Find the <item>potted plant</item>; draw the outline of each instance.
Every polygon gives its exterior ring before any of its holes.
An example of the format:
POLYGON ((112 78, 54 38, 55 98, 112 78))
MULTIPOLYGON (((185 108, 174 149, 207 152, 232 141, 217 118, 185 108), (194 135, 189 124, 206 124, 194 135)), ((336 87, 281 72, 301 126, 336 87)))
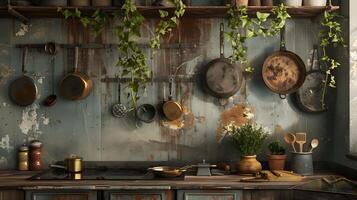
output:
POLYGON ((227 125, 224 129, 228 135, 229 135, 234 146, 241 154, 241 160, 237 163, 237 168, 240 174, 254 174, 261 171, 262 167, 260 162, 256 160, 256 156, 260 151, 263 143, 268 135, 263 129, 263 128, 256 125, 250 124, 246 124, 239 127, 232 122, 227 125))
POLYGON ((287 158, 287 156, 285 153, 285 148, 278 143, 280 142, 275 141, 273 142, 271 142, 268 146, 268 148, 270 152, 270 154, 268 154, 268 161, 270 170, 283 170, 285 166, 285 162, 287 158))

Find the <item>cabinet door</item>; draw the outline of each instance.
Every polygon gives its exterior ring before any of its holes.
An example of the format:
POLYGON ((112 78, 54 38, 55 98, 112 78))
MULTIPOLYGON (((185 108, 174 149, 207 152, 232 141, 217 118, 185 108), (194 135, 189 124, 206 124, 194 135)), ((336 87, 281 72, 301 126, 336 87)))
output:
POLYGON ((23 191, 19 190, 0 190, 0 200, 23 200, 25 199, 24 195, 25 196, 23 191))
POLYGON ((142 190, 138 191, 110 191, 106 192, 105 196, 106 196, 105 200, 139 200, 137 199, 144 200, 174 200, 174 197, 173 192, 174 191, 168 190, 161 191, 163 190, 158 191, 146 190, 148 191, 142 190))
POLYGON ((26 193, 26 200, 96 200, 97 198, 96 192, 90 191, 29 191, 27 192, 26 193))
POLYGON ((242 192, 237 190, 179 190, 177 194, 177 199, 180 200, 241 200, 242 198, 242 192))

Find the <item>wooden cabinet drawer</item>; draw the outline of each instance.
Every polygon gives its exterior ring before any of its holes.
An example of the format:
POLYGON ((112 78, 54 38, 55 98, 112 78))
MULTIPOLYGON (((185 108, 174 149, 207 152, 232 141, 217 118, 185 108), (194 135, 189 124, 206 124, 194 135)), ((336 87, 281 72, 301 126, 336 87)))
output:
POLYGON ((48 190, 50 191, 27 191, 26 194, 26 200, 96 200, 97 198, 97 193, 94 191, 73 191, 75 190, 58 191, 54 190, 52 191, 48 190))
POLYGON ((174 191, 168 190, 153 191, 151 190, 144 190, 142 191, 106 191, 105 194, 105 200, 174 200, 174 191))
POLYGON ((0 190, 0 200, 24 200, 24 195, 25 197, 24 191, 18 190, 0 190))
POLYGON ((177 199, 180 200, 241 200, 242 198, 242 192, 238 190, 179 190, 177 193, 177 199))

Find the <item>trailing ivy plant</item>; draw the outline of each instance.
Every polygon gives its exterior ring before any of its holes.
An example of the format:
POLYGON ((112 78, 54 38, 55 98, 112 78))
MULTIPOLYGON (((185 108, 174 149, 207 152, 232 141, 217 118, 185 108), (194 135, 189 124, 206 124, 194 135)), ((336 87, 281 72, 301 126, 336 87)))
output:
POLYGON ((84 27, 89 28, 90 31, 95 37, 99 35, 107 24, 110 22, 110 16, 108 16, 105 12, 100 9, 98 9, 91 15, 89 16, 81 14, 83 13, 78 9, 77 8, 73 11, 72 11, 68 9, 63 10, 62 8, 59 8, 58 11, 61 12, 65 19, 67 19, 72 18, 77 19, 81 22, 84 27))
POLYGON ((265 13, 257 12, 255 20, 249 17, 247 7, 243 6, 244 7, 230 6, 229 4, 228 17, 228 25, 231 30, 226 33, 228 40, 231 44, 233 51, 232 55, 230 57, 231 63, 238 62, 246 67, 244 71, 251 72, 255 69, 248 65, 247 54, 247 48, 245 44, 247 39, 256 37, 261 36, 266 37, 278 35, 280 31, 285 25, 286 21, 290 16, 287 12, 286 7, 282 4, 274 8, 270 11, 276 16, 268 24, 267 20, 271 13, 265 13), (242 32, 244 29, 245 33, 242 32))
POLYGON ((117 66, 121 67, 121 76, 123 77, 130 76, 130 80, 128 86, 130 89, 130 94, 132 106, 132 109, 135 109, 139 98, 138 93, 140 88, 145 88, 146 83, 150 75, 149 69, 146 64, 146 60, 145 56, 143 52, 135 41, 140 35, 140 28, 143 23, 144 18, 137 9, 131 0, 126 0, 121 10, 114 13, 115 17, 119 19, 119 23, 114 27, 118 40, 118 49, 120 56, 118 61, 117 66))
POLYGON ((320 23, 323 29, 319 32, 320 44, 323 54, 321 58, 321 62, 325 65, 326 69, 325 75, 325 79, 323 82, 323 90, 321 102, 324 109, 325 107, 325 98, 327 87, 328 86, 332 88, 336 88, 336 83, 335 76, 331 73, 341 64, 334 59, 328 56, 327 52, 327 48, 330 46, 334 47, 341 46, 346 47, 343 37, 341 24, 337 20, 343 17, 335 12, 325 11, 320 23))
POLYGON ((130 91, 129 96, 131 100, 131 110, 135 109, 139 98, 138 92, 141 88, 145 88, 145 85, 149 77, 149 70, 146 64, 146 59, 144 54, 137 43, 135 41, 136 38, 140 37, 140 26, 143 24, 144 18, 137 9, 131 0, 125 0, 125 2, 121 9, 117 11, 112 15, 108 15, 100 9, 97 10, 90 16, 83 15, 77 8, 73 11, 67 10, 58 10, 64 15, 65 19, 74 18, 79 19, 83 26, 89 27, 91 32, 96 36, 102 31, 105 26, 109 23, 111 19, 118 19, 118 23, 114 28, 118 41, 118 51, 120 55, 117 64, 117 66, 121 68, 121 77, 130 77, 128 84, 130 91))
POLYGON ((161 19, 156 28, 155 29, 155 33, 153 37, 151 38, 150 43, 151 48, 155 49, 159 49, 160 47, 160 39, 165 35, 169 33, 177 26, 179 18, 180 18, 184 15, 185 11, 185 4, 181 1, 183 0, 172 0, 173 3, 175 7, 175 10, 173 16, 169 17, 169 12, 164 10, 159 10, 160 17, 161 19))

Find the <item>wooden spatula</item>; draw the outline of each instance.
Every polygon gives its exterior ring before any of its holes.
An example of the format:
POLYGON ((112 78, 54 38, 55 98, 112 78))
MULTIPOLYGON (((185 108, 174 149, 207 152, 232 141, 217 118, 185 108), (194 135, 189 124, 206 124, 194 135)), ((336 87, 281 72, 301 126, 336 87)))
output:
POLYGON ((295 142, 299 144, 300 148, 300 152, 303 152, 303 146, 306 142, 306 133, 296 133, 295 136, 296 136, 296 140, 295 142))

